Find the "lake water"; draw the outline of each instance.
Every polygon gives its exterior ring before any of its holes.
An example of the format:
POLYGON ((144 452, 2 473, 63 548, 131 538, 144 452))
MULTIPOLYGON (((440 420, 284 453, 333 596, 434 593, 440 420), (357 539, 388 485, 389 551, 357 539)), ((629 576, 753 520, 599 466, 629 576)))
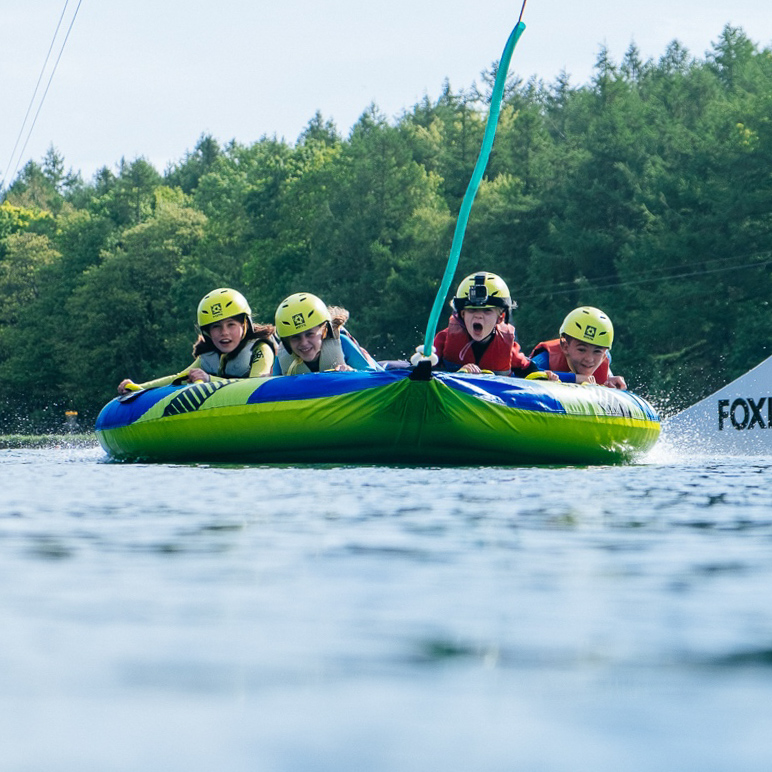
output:
POLYGON ((637 465, 610 467, 440 469, 107 464, 101 449, 0 450, 0 770, 18 772, 206 771, 297 772, 465 771, 502 772, 769 771, 772 767, 772 459, 682 457, 661 447, 637 465))

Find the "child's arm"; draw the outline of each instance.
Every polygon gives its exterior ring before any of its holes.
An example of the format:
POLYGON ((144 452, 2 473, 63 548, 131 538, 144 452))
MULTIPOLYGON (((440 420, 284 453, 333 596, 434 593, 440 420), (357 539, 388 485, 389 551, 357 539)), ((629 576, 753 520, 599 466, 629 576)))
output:
POLYGON ((607 349, 606 356, 609 364, 608 377, 603 385, 610 388, 614 388, 622 390, 627 390, 627 386, 625 380, 622 376, 614 376, 610 368, 611 360, 611 354, 607 349))
POLYGON ((382 370, 383 368, 366 352, 348 335, 342 333, 340 340, 346 364, 356 370, 382 370))
POLYGON ((271 375, 275 357, 274 352, 270 345, 266 341, 261 341, 254 346, 253 350, 249 377, 265 377, 271 375))
MULTIPOLYGON (((571 383, 581 382, 574 373, 570 372, 552 371, 549 370, 549 351, 543 350, 531 358, 531 362, 535 365, 538 370, 548 372, 554 372, 554 374, 560 382, 571 383)), ((579 377, 583 380, 582 376, 579 377)))
POLYGON ((622 390, 627 390, 627 386, 625 380, 622 376, 615 376, 610 373, 608 378, 604 384, 606 387, 619 389, 622 390))
POLYGON ((434 339, 433 344, 434 353, 437 355, 438 361, 437 365, 434 366, 434 369, 441 370, 447 369, 443 357, 445 344, 448 332, 448 328, 446 328, 437 332, 434 339))
POLYGON ((126 379, 120 383, 118 389, 119 393, 124 394, 131 390, 159 388, 164 386, 181 384, 187 380, 190 373, 200 361, 198 359, 185 370, 175 374, 161 377, 143 383, 135 384, 130 379, 126 379), (134 388, 129 388, 128 384, 133 384, 134 388))
POLYGON ((529 375, 536 372, 544 372, 549 380, 558 380, 558 376, 548 369, 548 356, 546 363, 547 367, 541 367, 537 364, 536 359, 530 359, 521 352, 518 342, 513 345, 511 360, 512 371, 511 375, 514 377, 524 378, 529 375))

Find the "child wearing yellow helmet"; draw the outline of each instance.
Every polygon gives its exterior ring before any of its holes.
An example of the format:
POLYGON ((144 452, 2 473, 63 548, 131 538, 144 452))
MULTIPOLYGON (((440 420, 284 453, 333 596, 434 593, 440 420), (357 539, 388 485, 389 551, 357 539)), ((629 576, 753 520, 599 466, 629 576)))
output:
POLYGON ((382 369, 345 329, 344 325, 349 317, 348 311, 340 307, 328 306, 318 297, 310 293, 300 292, 290 296, 280 303, 275 316, 276 332, 281 342, 273 368, 273 374, 290 375, 329 371, 377 370, 382 369))
POLYGON ((454 312, 450 318, 448 327, 438 332, 433 343, 439 360, 438 368, 446 370, 473 373, 479 373, 486 369, 500 375, 523 377, 539 370, 521 351, 515 335, 515 329, 509 322, 511 311, 517 305, 512 302, 508 286, 498 275, 486 272, 479 272, 463 278, 451 303, 454 312))
POLYGON ((610 351, 614 335, 613 325, 607 315, 602 311, 594 307, 584 306, 573 310, 566 316, 559 330, 560 338, 539 343, 530 355, 533 363, 544 369, 548 368, 556 373, 561 381, 575 383, 595 383, 612 388, 626 390, 627 386, 623 377, 612 375, 610 368, 611 357, 610 351))
POLYGON ((197 308, 197 325, 200 333, 193 347, 194 362, 181 372, 136 385, 131 379, 124 379, 118 386, 119 393, 183 383, 218 381, 234 378, 270 376, 275 356, 274 329, 273 325, 255 324, 252 320, 252 311, 247 301, 241 293, 229 288, 217 288, 202 298, 197 308))

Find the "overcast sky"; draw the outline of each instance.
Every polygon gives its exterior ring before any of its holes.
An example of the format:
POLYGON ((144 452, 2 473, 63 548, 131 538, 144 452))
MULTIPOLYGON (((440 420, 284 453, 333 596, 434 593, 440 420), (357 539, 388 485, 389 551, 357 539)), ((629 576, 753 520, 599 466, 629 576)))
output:
MULTIPOLYGON (((293 143, 318 109, 345 135, 372 101, 391 119, 426 95, 435 100, 446 77, 454 89, 468 88, 499 55, 520 12, 520 1, 486 0, 314 0, 219 0, 82 0, 66 46, 18 169, 30 158, 40 160, 51 143, 64 155, 67 166, 81 171, 87 180, 98 167, 144 156, 161 171, 192 148, 202 133, 247 144, 273 134, 293 143)), ((588 80, 602 44, 618 62, 633 41, 645 58, 660 58, 669 42, 677 38, 694 55, 702 58, 727 23, 742 27, 751 39, 765 47, 772 43, 772 18, 767 1, 658 0, 636 3, 605 0, 583 3, 572 0, 529 0, 524 17, 527 28, 513 56, 511 72, 552 82, 564 68, 576 86, 588 80)), ((13 162, 11 156, 65 2, 61 0, 0 0, 0 175, 11 173, 79 0, 68 0, 62 24, 13 162)))

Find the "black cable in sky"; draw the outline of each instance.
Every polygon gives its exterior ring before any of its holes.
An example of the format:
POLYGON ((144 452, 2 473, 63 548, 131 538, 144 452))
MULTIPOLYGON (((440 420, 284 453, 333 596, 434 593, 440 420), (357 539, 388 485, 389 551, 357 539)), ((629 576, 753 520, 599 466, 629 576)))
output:
POLYGON ((527 0, 523 0, 523 1, 518 21, 518 25, 522 20, 527 0))
MULTIPOLYGON (((737 266, 736 261, 754 258, 772 258, 772 252, 767 251, 761 252, 755 251, 731 255, 721 258, 702 258, 698 260, 639 271, 642 279, 634 280, 636 283, 662 280, 682 275, 675 273, 691 267, 706 264, 705 269, 695 271, 688 275, 699 275, 704 272, 716 272, 714 265, 732 263, 727 268, 719 269, 723 271, 730 270, 737 266)), ((578 291, 576 279, 557 282, 542 287, 544 296, 555 294, 567 294, 578 291)), ((608 286, 621 286, 618 279, 619 273, 615 273, 592 277, 592 288, 602 288, 608 286)), ((751 265, 761 265, 762 263, 756 262, 738 266, 742 268, 751 265)), ((765 266, 769 261, 763 263, 765 266)))
MULTIPOLYGON (((61 58, 68 39, 72 29, 80 7, 82 0, 79 1, 71 20, 57 58, 50 75, 36 112, 28 132, 23 146, 17 159, 11 178, 15 178, 21 159, 23 156, 41 110, 47 94, 61 58)), ((66 0, 62 15, 63 16, 69 0, 66 0)), ((59 23, 57 26, 57 33, 61 22, 61 17, 59 23)), ((46 58, 46 64, 48 60, 48 55, 46 58)), ((52 39, 52 48, 54 41, 52 39)), ((35 90, 37 93, 37 85, 35 90)), ((56 37, 56 32, 54 38, 56 37)))
POLYGON ((772 259, 768 259, 757 262, 747 263, 742 265, 726 266, 718 268, 687 272, 665 276, 642 278, 637 280, 633 280, 594 285, 590 283, 585 287, 580 288, 576 287, 569 290, 561 290, 550 292, 544 292, 519 296, 518 299, 526 299, 531 300, 550 297, 556 295, 566 295, 580 291, 584 292, 630 286, 660 282, 726 272, 765 267, 772 264, 772 259))
POLYGON ((68 4, 70 0, 65 0, 64 6, 54 33, 34 90, 11 154, 3 177, 3 182, 7 182, 7 176, 13 160, 33 105, 46 68, 68 4))

